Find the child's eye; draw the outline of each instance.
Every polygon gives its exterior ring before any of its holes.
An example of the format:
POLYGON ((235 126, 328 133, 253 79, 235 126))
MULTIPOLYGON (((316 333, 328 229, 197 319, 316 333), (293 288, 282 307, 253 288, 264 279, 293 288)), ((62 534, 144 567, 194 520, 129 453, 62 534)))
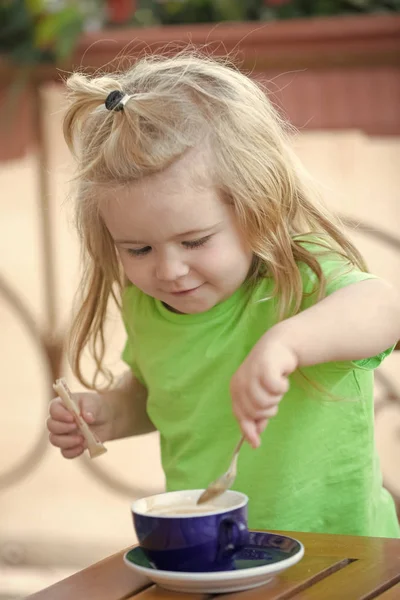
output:
POLYGON ((139 249, 129 248, 127 249, 127 253, 132 256, 142 256, 147 254, 151 251, 151 247, 147 246, 148 247, 138 248, 139 249))
POLYGON ((195 240, 182 242, 182 243, 185 247, 190 249, 199 247, 205 244, 212 236, 210 235, 197 240, 195 240))

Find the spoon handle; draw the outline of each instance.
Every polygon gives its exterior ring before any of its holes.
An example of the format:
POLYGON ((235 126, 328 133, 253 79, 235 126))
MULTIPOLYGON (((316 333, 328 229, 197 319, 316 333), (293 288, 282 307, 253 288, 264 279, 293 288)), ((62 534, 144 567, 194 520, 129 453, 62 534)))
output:
POLYGON ((240 440, 236 446, 233 455, 234 458, 236 454, 238 454, 245 440, 245 438, 243 434, 240 440))
POLYGON ((228 472, 234 476, 236 476, 237 462, 239 452, 245 440, 245 436, 242 436, 240 440, 236 446, 234 451, 230 466, 228 470, 228 472))

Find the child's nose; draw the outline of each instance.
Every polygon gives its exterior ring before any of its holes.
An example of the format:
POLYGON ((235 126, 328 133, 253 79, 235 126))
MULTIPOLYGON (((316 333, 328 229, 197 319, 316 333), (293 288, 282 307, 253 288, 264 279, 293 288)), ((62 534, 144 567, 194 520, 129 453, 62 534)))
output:
POLYGON ((157 265, 156 270, 156 275, 159 280, 166 281, 174 281, 188 274, 189 268, 187 264, 181 260, 177 258, 172 259, 170 258, 168 259, 160 260, 157 265))

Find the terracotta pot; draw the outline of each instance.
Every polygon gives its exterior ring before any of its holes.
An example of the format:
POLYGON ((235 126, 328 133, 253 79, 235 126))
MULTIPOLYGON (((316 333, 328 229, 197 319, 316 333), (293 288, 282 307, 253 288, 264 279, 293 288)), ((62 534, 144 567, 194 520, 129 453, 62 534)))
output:
MULTIPOLYGON (((370 135, 400 135, 400 113, 398 99, 400 95, 400 15, 369 15, 304 19, 265 23, 232 23, 188 25, 145 28, 123 28, 88 32, 82 36, 72 60, 61 67, 67 72, 77 68, 109 70, 128 63, 119 59, 112 63, 119 53, 133 58, 146 51, 155 51, 169 44, 171 48, 189 43, 199 46, 206 44, 209 50, 217 54, 235 53, 245 71, 271 81, 269 88, 272 100, 277 103, 295 126, 301 129, 359 129, 370 135)), ((16 109, 18 115, 12 135, 5 135, 0 131, 0 159, 19 157, 33 140, 30 94, 27 90, 16 109)), ((50 65, 35 69, 35 82, 61 81, 60 71, 50 65)), ((10 78, 10 66, 0 60, 0 102, 10 78)))
MULTIPOLYGON (((207 45, 210 51, 220 54, 233 51, 237 56, 245 71, 271 81, 269 87, 272 97, 294 125, 302 129, 359 129, 369 134, 386 135, 400 135, 400 113, 398 99, 400 95, 400 15, 369 15, 303 19, 264 23, 230 23, 171 26, 136 29, 115 29, 89 33, 82 38, 73 63, 95 69, 103 66, 106 70, 113 67, 109 63, 120 53, 133 57, 150 50, 154 51, 172 43, 207 45)), ((120 59, 115 64, 124 64, 120 59)))
POLYGON ((136 0, 107 0, 106 4, 109 21, 112 23, 118 24, 118 23, 122 24, 128 20, 134 13, 136 9, 136 0))
POLYGON ((12 102, 10 102, 10 94, 11 90, 10 85, 0 85, 0 161, 4 161, 18 159, 22 158, 33 145, 34 141, 33 116, 33 95, 32 88, 28 83, 12 102))

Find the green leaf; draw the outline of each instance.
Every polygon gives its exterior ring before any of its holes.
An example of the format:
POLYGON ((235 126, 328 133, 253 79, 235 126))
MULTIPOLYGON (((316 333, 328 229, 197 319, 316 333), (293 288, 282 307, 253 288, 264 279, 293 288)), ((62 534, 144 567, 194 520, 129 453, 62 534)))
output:
POLYGON ((33 26, 32 16, 27 12, 23 0, 14 0, 16 1, 6 5, 0 5, 0 21, 1 25, 0 32, 0 45, 7 47, 8 45, 11 47, 19 43, 19 39, 23 37, 29 36, 33 26))
POLYGON ((166 11, 169 15, 174 16, 181 12, 184 7, 182 7, 182 2, 178 0, 172 0, 166 3, 166 11))
POLYGON ((217 18, 221 20, 236 21, 245 20, 247 11, 246 3, 242 2, 239 0, 215 0, 215 8, 217 12, 217 18))
POLYGON ((24 0, 26 6, 29 12, 33 15, 38 15, 44 12, 44 0, 24 0))
POLYGON ((56 60, 62 60, 67 58, 72 53, 76 43, 82 31, 83 27, 82 20, 76 19, 69 22, 65 24, 57 37, 54 50, 55 50, 56 60))
POLYGON ((40 20, 36 26, 35 31, 34 39, 37 46, 42 47, 48 45, 54 41, 57 34, 58 28, 58 14, 51 14, 47 15, 40 20))
POLYGON ((82 31, 83 25, 83 16, 75 6, 72 5, 67 7, 63 10, 57 13, 46 15, 37 25, 35 32, 35 43, 40 47, 45 47, 55 43, 56 49, 56 53, 60 52, 60 57, 66 57, 67 48, 71 48, 77 36, 82 31))
POLYGON ((134 16, 135 22, 141 26, 152 26, 159 23, 156 17, 151 9, 142 8, 136 11, 134 16))

